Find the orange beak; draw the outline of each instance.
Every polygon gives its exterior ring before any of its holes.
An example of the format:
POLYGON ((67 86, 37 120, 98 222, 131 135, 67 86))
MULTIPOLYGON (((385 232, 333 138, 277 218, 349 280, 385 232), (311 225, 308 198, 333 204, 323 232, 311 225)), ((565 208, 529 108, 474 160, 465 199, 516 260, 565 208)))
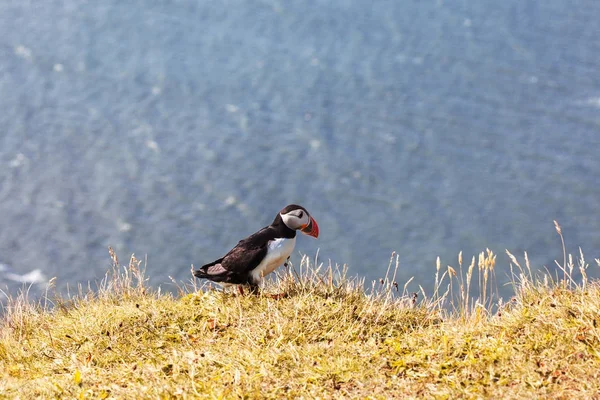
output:
POLYGON ((317 222, 311 216, 310 218, 310 222, 305 227, 301 229, 302 233, 311 236, 315 238, 318 238, 319 232, 319 228, 317 222))

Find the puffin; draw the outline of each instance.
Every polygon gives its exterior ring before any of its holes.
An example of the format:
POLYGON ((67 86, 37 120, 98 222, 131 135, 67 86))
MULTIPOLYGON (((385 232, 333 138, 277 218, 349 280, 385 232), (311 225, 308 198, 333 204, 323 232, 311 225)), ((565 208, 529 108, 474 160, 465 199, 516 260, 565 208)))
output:
POLYGON ((243 285, 249 286, 252 293, 258 293, 260 284, 265 276, 269 274, 288 260, 295 247, 296 237, 296 231, 318 239, 319 229, 317 222, 303 206, 291 204, 283 208, 275 217, 272 223, 246 238, 239 241, 237 245, 221 258, 204 265, 193 273, 195 277, 214 281, 224 286, 237 285, 241 294, 243 294, 243 285))

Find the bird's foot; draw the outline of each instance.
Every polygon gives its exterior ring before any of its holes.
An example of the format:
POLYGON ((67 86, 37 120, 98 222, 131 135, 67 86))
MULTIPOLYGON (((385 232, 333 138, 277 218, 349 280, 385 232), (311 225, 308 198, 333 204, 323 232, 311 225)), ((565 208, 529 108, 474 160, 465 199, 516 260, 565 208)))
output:
POLYGON ((289 255, 284 263, 284 267, 286 267, 286 269, 289 265, 290 258, 289 255))
POLYGON ((278 300, 289 297, 287 293, 279 293, 277 294, 268 294, 267 296, 275 300, 278 300))

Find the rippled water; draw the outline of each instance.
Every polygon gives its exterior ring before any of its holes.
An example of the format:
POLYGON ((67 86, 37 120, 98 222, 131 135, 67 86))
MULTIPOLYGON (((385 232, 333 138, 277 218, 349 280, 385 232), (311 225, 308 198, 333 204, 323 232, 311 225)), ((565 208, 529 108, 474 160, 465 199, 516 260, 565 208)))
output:
POLYGON ((590 260, 599 256, 600 218, 599 156, 600 132, 600 2, 589 0, 578 2, 520 0, 469 2, 325 1, 118 1, 86 2, 71 0, 38 2, 9 0, 0 4, 0 262, 0 286, 16 287, 21 276, 37 271, 36 281, 58 276, 58 288, 102 278, 110 263, 106 246, 112 245, 123 260, 133 251, 140 258, 148 257, 148 272, 154 285, 169 282, 169 276, 188 281, 190 264, 200 265, 219 257, 243 237, 268 224, 280 208, 293 201, 305 205, 318 221, 322 234, 317 242, 302 236, 293 262, 299 263, 299 251, 314 255, 318 247, 320 260, 349 265, 350 274, 375 279, 384 274, 392 251, 400 253, 400 282, 416 275, 415 283, 428 287, 434 275, 436 255, 452 266, 460 249, 468 256, 489 247, 498 253, 498 278, 505 282, 509 264, 504 248, 520 255, 526 249, 535 265, 551 267, 562 254, 552 219, 560 221, 571 253, 581 246, 590 260))

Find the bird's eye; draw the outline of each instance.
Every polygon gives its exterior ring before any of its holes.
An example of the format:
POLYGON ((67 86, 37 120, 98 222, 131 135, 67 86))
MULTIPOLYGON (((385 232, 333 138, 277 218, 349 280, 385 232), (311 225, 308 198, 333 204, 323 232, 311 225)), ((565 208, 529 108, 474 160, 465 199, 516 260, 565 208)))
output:
POLYGON ((300 211, 299 215, 298 216, 299 218, 303 218, 303 214, 304 216, 303 211, 300 211))

